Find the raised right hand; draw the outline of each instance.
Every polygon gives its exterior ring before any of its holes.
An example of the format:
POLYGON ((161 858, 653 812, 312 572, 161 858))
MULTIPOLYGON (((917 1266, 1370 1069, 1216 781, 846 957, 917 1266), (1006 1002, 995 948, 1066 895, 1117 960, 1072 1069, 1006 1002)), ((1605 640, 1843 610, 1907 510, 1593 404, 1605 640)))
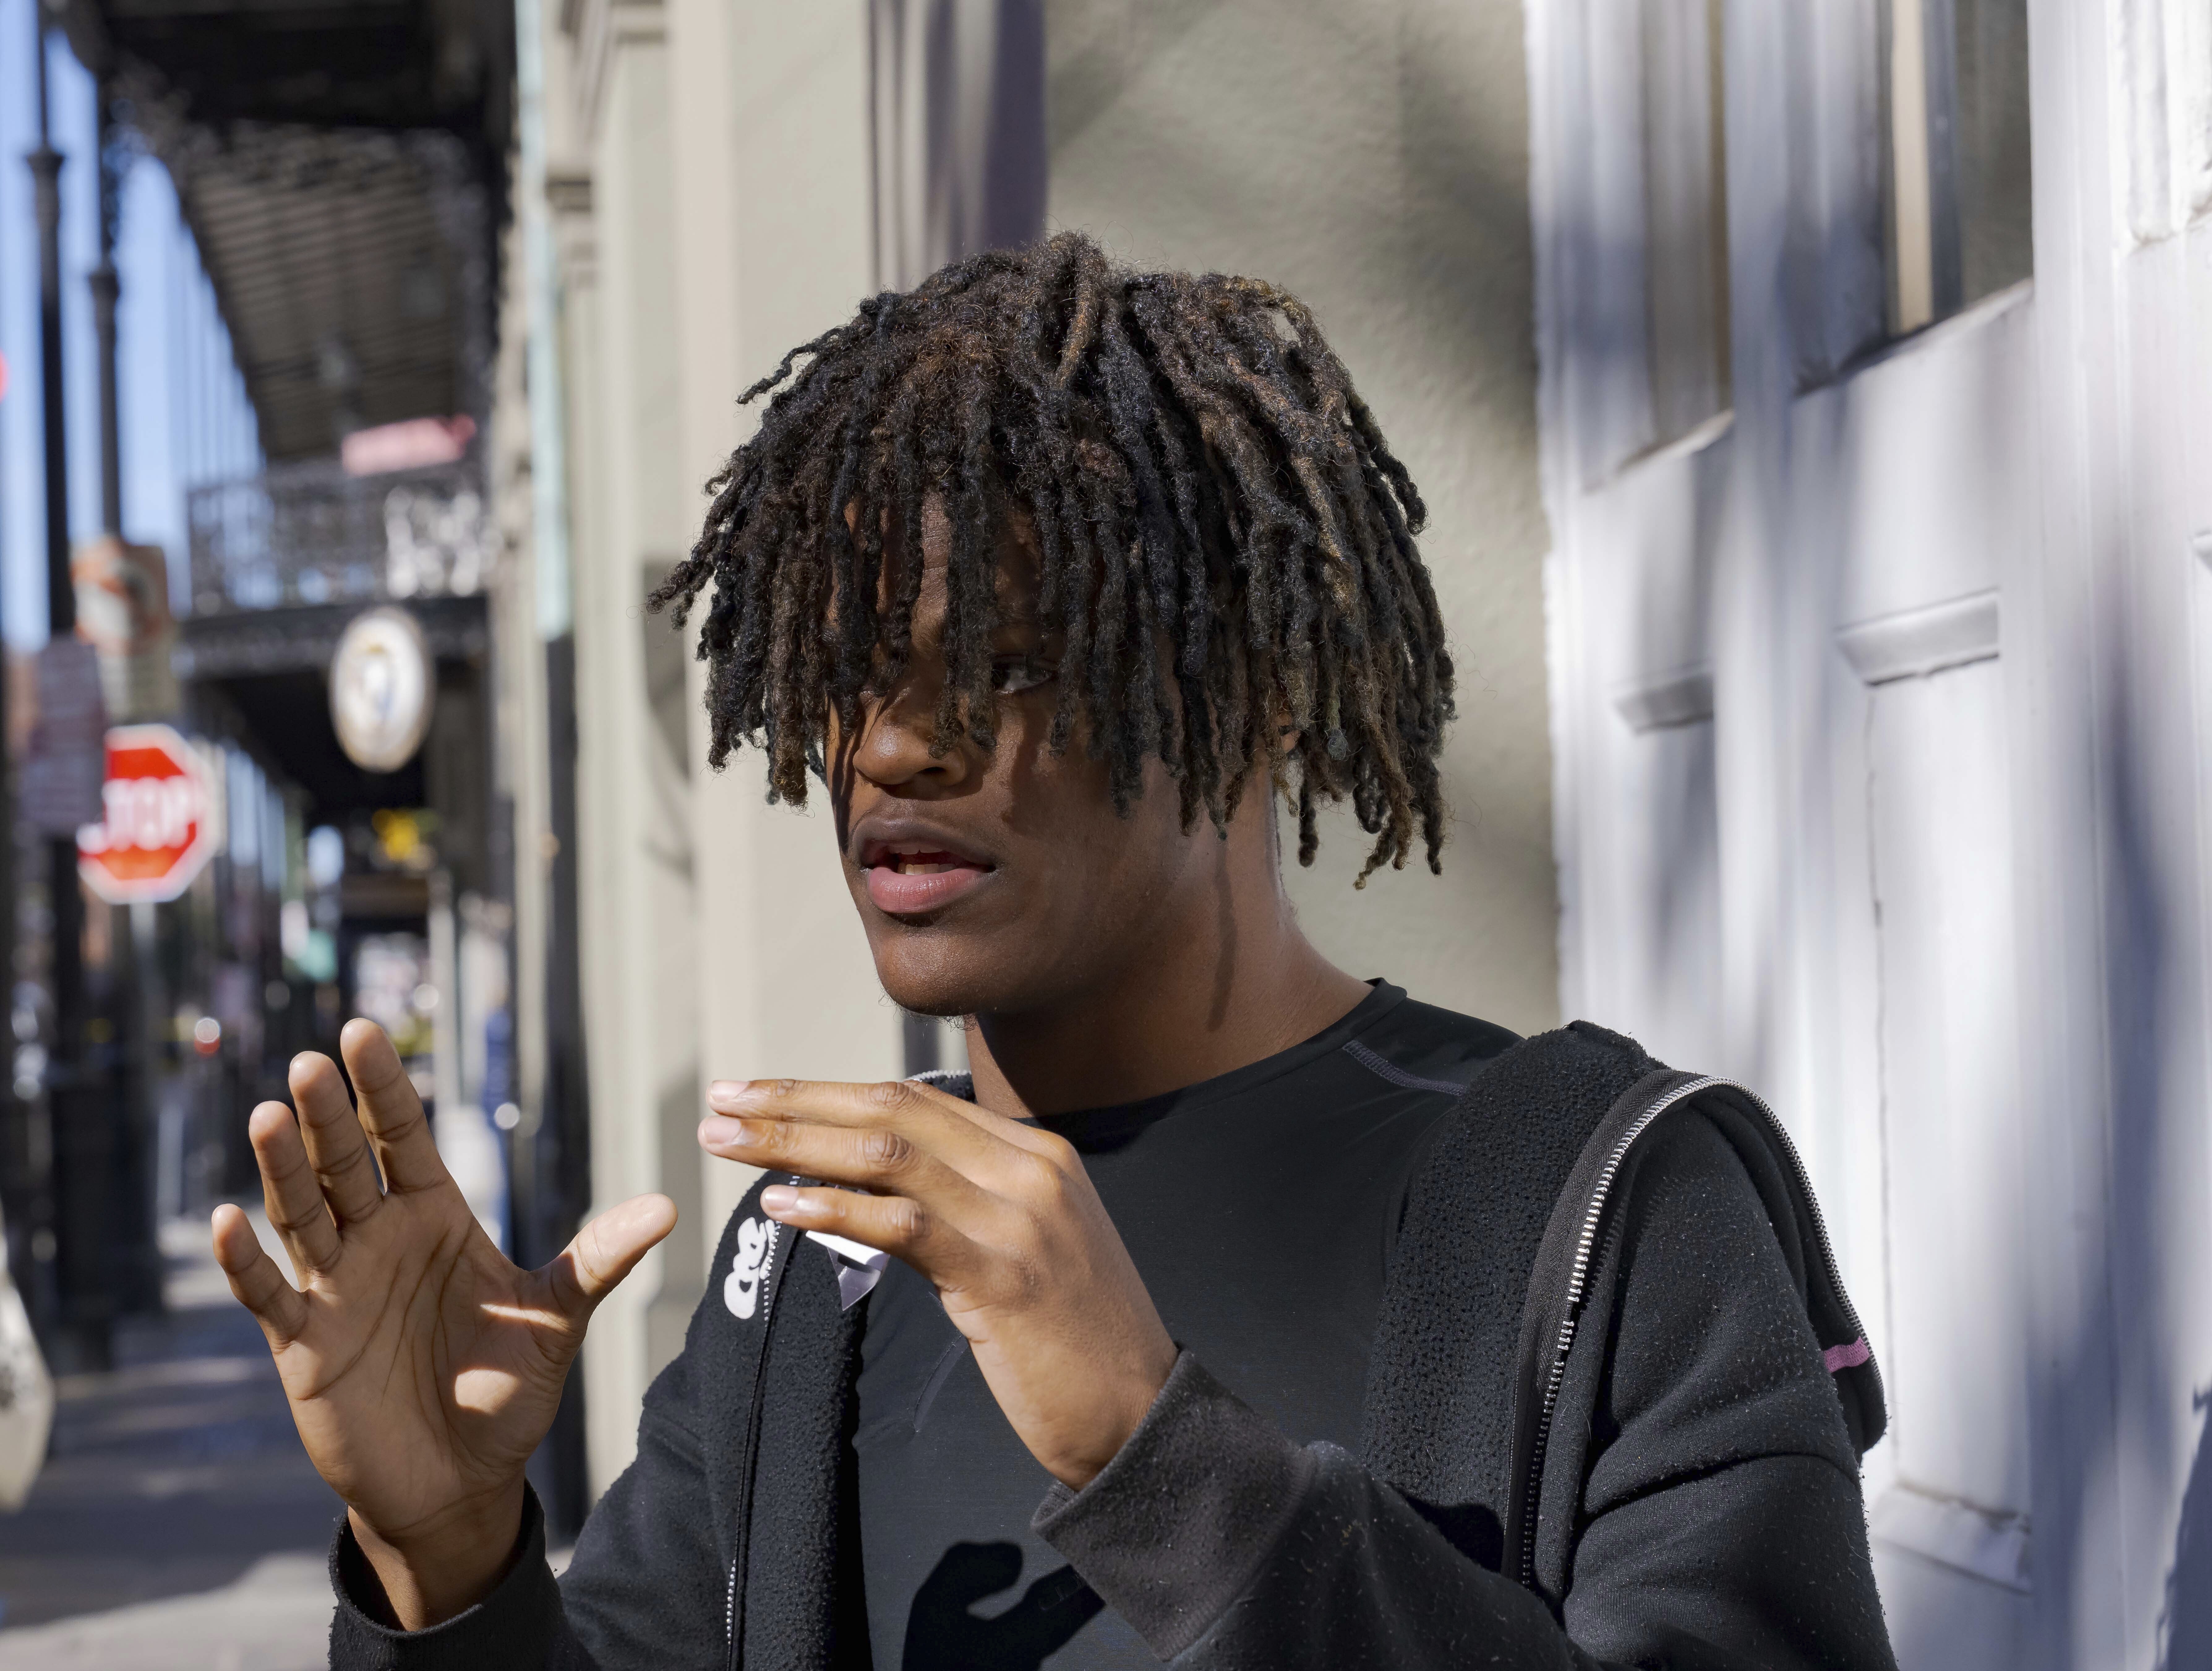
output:
POLYGON ((334 1064, 318 1053, 295 1058, 288 1079, 301 1116, 277 1101, 259 1105, 248 1123, 270 1220, 288 1250, 301 1286, 288 1283, 237 1206, 218 1207, 212 1222, 215 1252, 235 1295, 263 1326, 304 1445, 322 1477, 348 1504, 356 1535, 381 1579, 394 1623, 418 1630, 465 1609, 498 1583, 520 1531, 525 1463, 550 1425, 568 1371, 595 1305, 674 1224, 675 1205, 662 1195, 639 1196, 598 1217, 546 1267, 525 1272, 502 1255, 477 1223, 437 1152, 420 1102, 383 1030, 359 1018, 345 1027, 340 1048, 361 1098, 358 1119, 334 1064))

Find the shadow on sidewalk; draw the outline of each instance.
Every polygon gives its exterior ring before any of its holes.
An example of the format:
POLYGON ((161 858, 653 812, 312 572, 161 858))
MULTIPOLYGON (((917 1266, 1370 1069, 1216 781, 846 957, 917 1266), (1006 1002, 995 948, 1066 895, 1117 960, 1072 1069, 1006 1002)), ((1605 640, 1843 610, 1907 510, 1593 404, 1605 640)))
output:
POLYGON ((75 1615, 226 1588, 267 1556, 321 1556, 341 1506, 305 1457, 259 1328, 232 1299, 208 1252, 205 1224, 195 1222, 164 1226, 169 1314, 127 1323, 118 1332, 113 1371, 61 1378, 50 1457, 25 1508, 0 1520, 0 1644, 15 1629, 75 1615))

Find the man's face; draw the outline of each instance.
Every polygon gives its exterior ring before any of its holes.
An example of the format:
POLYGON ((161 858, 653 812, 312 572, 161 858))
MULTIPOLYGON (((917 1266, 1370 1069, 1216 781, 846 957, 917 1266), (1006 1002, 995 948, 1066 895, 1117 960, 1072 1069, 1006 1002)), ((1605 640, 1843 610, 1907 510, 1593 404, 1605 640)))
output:
POLYGON ((988 752, 967 741, 933 758, 929 747, 942 682, 948 522, 933 498, 924 509, 921 557, 925 567, 908 668, 896 686, 866 701, 854 734, 830 735, 830 785, 845 871, 885 991, 904 1008, 927 1014, 1018 1013, 1079 1001, 1130 971, 1202 891, 1217 887, 1220 844, 1204 822, 1188 837, 1181 830, 1176 795, 1158 760, 1148 763, 1145 793, 1124 817, 1114 810, 1105 765, 1089 758, 1079 736, 1056 759, 1046 741, 1060 691, 1056 664, 1060 645, 1036 624, 1037 561, 1028 527, 1020 521, 1000 540, 994 656, 998 741, 988 752))

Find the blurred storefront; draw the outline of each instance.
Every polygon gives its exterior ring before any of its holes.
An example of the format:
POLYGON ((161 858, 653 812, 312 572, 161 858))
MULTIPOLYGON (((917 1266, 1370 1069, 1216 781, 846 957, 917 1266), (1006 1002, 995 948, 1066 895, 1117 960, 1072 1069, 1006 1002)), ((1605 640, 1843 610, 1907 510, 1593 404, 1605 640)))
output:
MULTIPOLYGON (((546 994, 574 988, 574 933, 549 933, 549 889, 516 890, 516 848, 550 857, 559 837, 516 807, 544 808, 552 756, 518 761, 503 656, 545 653, 501 637, 515 572, 492 506, 487 436, 512 88, 511 20, 504 6, 318 13, 79 3, 53 14, 82 70, 54 58, 67 102, 88 70, 92 119, 64 134, 64 173, 95 132, 102 152, 162 174, 185 253, 175 275, 123 263, 122 305, 141 330, 204 299, 212 311, 218 404, 233 387, 252 441, 244 453, 205 445, 206 399, 173 401, 167 424, 126 420, 124 473, 159 462, 175 503, 110 518, 165 540, 168 551, 79 540, 78 637, 98 638, 107 721, 167 725, 192 769, 198 852, 176 881, 86 891, 82 1066, 64 1083, 52 1004, 42 841, 19 860, 26 903, 15 1025, 16 1114, 3 1151, 14 1265, 64 1363, 97 1366, 115 1319, 160 1303, 153 1225, 258 1192, 244 1123, 256 1101, 283 1095, 287 1062, 300 1049, 333 1051, 344 1018, 368 1014, 391 1032, 431 1113, 440 1148, 490 1235, 524 1259, 543 1261, 567 1240, 585 1203, 586 1144, 574 1019, 549 1052, 546 994), (166 595, 150 638, 129 602, 149 588, 166 595)), ((88 865, 153 866, 162 791, 109 783, 107 818, 79 832, 88 865)), ((580 1426, 571 1409, 539 1460, 540 1490, 572 1525, 583 1501, 580 1426)), ((197 390, 205 348, 157 343, 197 390)))
POLYGON ((253 1176, 236 1109, 283 1091, 284 1064, 298 1048, 332 1049, 343 1017, 367 1014, 390 1031, 434 1116, 465 1187, 502 1242, 507 1239, 499 1110, 514 1125, 507 949, 512 917, 492 848, 486 521, 474 469, 463 461, 357 477, 325 460, 275 467, 258 478, 193 491, 191 607, 174 656, 198 732, 220 740, 233 805, 227 878, 232 895, 199 943, 213 961, 200 989, 214 1021, 238 1036, 235 1096, 218 1100, 227 1190, 248 1188, 253 1176))

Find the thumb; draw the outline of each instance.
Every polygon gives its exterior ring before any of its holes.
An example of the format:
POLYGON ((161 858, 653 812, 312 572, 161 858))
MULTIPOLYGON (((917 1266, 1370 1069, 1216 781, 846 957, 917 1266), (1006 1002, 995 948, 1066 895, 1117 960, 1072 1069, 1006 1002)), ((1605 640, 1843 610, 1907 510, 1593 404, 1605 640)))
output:
POLYGON ((639 1196, 608 1210, 586 1224, 545 1271, 557 1308, 572 1322, 580 1325, 601 1301, 676 1224, 678 1214, 674 1202, 658 1193, 639 1196))

